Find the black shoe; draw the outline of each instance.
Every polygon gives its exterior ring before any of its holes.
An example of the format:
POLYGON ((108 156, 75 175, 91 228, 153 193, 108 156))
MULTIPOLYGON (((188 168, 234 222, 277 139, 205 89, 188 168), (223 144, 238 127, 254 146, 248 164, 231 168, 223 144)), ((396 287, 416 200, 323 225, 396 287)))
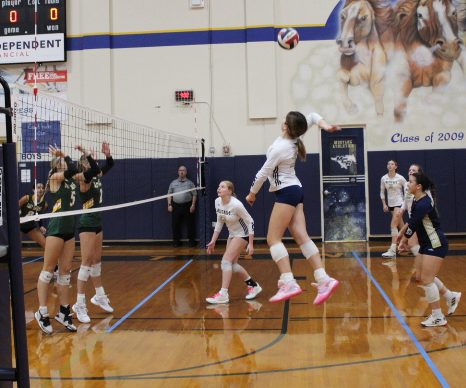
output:
POLYGON ((181 242, 177 241, 176 241, 174 242, 173 243, 173 247, 181 247, 182 246, 181 242))
POLYGON ((197 247, 197 242, 195 241, 190 241, 189 243, 189 247, 197 247))
POLYGON ((60 312, 55 316, 55 320, 65 326, 67 330, 72 332, 76 332, 77 330, 76 326, 73 324, 72 320, 72 316, 70 310, 70 306, 64 307, 65 306, 60 306, 60 312))

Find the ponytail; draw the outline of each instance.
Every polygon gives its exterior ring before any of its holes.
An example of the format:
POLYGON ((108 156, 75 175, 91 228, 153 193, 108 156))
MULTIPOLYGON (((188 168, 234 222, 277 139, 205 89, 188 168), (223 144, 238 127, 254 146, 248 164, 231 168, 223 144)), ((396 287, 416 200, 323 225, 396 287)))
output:
POLYGON ((306 159, 307 153, 306 155, 306 150, 305 146, 303 142, 300 138, 297 138, 296 145, 297 143, 298 155, 298 156, 301 161, 305 161, 306 159))

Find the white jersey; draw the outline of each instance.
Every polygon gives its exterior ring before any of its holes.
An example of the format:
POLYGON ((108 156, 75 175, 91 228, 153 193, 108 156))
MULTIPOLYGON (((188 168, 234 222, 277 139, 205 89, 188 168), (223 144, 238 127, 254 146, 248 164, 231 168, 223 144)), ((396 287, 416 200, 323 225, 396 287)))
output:
MULTIPOLYGON (((250 191, 257 194, 268 177, 270 186, 269 192, 273 192, 294 185, 303 186, 296 175, 295 166, 298 152, 297 145, 297 139, 292 139, 279 136, 272 144, 269 148, 266 155, 267 159, 263 166, 257 174, 251 187, 250 191)), ((311 113, 306 118, 309 126, 317 123, 323 118, 316 113, 311 113)))
POLYGON ((380 189, 380 195, 381 199, 385 200, 385 189, 387 192, 387 206, 389 207, 402 206, 404 199, 404 187, 407 182, 405 178, 399 174, 396 174, 392 179, 386 174, 381 178, 380 189))
MULTIPOLYGON (((406 211, 407 211, 409 216, 411 216, 411 210, 414 198, 414 194, 411 194, 409 190, 408 183, 408 181, 405 185, 404 192, 405 192, 403 204, 401 208, 406 211)), ((432 203, 434 203, 434 201, 430 190, 426 190, 425 192, 431 199, 432 203)))
POLYGON ((220 232, 224 224, 226 224, 229 232, 229 237, 247 237, 254 234, 254 222, 252 218, 245 208, 241 201, 234 197, 231 197, 229 203, 223 204, 222 200, 219 196, 215 201, 215 208, 217 216, 217 221, 215 227, 215 232, 220 232))

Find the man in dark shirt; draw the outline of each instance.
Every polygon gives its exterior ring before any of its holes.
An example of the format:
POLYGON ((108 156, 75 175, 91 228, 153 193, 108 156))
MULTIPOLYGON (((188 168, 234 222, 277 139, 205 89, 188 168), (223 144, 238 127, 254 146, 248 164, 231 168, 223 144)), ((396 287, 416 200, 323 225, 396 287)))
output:
POLYGON ((196 188, 193 182, 187 178, 187 168, 181 164, 178 169, 178 178, 171 182, 168 190, 168 194, 174 194, 168 196, 168 210, 172 215, 173 246, 177 247, 181 246, 181 240, 183 224, 186 223, 189 242, 189 246, 192 247, 196 246, 195 213, 197 194, 195 190, 177 194, 176 193, 196 188))

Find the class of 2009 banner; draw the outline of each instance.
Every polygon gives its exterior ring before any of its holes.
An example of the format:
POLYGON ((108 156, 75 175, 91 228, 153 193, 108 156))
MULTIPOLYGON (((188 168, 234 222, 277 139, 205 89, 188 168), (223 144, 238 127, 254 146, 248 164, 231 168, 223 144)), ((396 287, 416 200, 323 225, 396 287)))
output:
POLYGON ((311 107, 329 120, 344 125, 362 124, 366 126, 368 150, 405 149, 437 149, 464 148, 466 144, 466 49, 463 44, 466 34, 466 0, 346 0, 338 3, 334 11, 338 17, 330 19, 340 24, 334 41, 312 41, 306 44, 312 47, 307 57, 299 63, 291 85, 292 99, 299 109, 306 111, 311 107))

